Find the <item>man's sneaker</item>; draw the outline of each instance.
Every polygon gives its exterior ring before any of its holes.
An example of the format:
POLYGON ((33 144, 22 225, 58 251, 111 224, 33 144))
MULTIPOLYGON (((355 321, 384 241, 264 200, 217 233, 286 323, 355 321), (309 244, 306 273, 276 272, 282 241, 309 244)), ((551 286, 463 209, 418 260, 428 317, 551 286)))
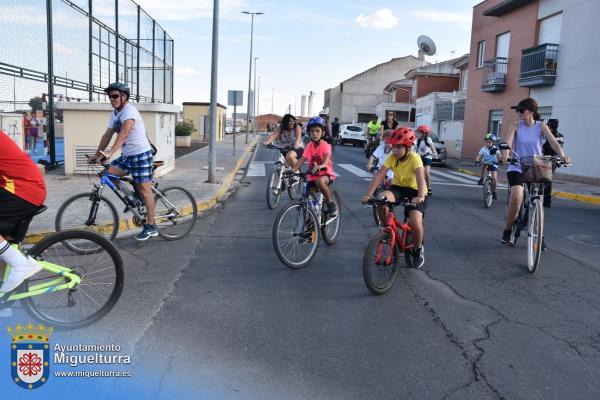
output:
POLYGON ((150 238, 150 237, 154 237, 158 236, 158 232, 155 225, 152 225, 146 224, 141 232, 135 236, 135 239, 139 241, 144 241, 150 238))
POLYGON ((36 260, 29 256, 27 258, 27 264, 22 265, 18 266, 14 266, 4 282, 0 288, 0 293, 6 293, 10 292, 15 289, 26 279, 41 271, 41 267, 36 260))
POLYGON ((413 267, 416 268, 421 268, 424 264, 424 247, 422 244, 421 247, 417 249, 413 249, 413 267))
POLYGON ((430 197, 432 196, 432 193, 431 188, 428 188, 427 192, 427 196, 430 197))
POLYGON ((543 251, 547 251, 547 247, 546 244, 545 239, 546 238, 542 237, 541 250, 543 251))
POLYGON ((480 178, 477 183, 479 185, 483 185, 483 178, 480 178))
POLYGON ((327 207, 328 209, 328 213, 331 218, 336 217, 338 212, 337 207, 335 202, 330 202, 327 207))
POLYGON ((513 245, 514 241, 512 230, 504 230, 503 233, 501 241, 504 245, 505 244, 513 245))
POLYGON ((492 193, 492 198, 495 200, 499 199, 498 198, 497 193, 495 192, 492 193))

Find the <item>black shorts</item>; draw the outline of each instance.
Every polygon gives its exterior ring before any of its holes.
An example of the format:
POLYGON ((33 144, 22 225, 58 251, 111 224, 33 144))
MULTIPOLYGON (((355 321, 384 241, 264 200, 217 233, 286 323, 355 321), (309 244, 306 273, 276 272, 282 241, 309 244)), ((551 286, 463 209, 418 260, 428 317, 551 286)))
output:
MULTIPOLYGON (((309 192, 311 188, 316 187, 315 181, 308 181, 307 184, 306 188, 307 192, 309 192)), ((328 177, 328 181, 327 186, 332 186, 330 185, 334 182, 333 181, 330 176, 326 176, 328 177)))
MULTIPOLYGON (((300 147, 298 148, 294 148, 293 151, 295 151, 297 155, 297 158, 303 157, 302 156, 304 148, 300 147)), ((292 150, 290 150, 283 152, 283 156, 286 157, 288 152, 292 150)))
POLYGON ((3 188, 0 188, 0 235, 5 237, 10 236, 18 241, 22 240, 22 238, 17 238, 17 230, 21 221, 32 215, 39 207, 9 192, 3 188))
POLYGON ((508 182, 510 187, 519 185, 520 187, 523 183, 523 177, 521 172, 515 171, 509 171, 508 173, 507 171, 507 176, 508 182))
MULTIPOLYGON (((416 190, 411 188, 401 187, 393 184, 389 190, 393 193, 396 201, 398 201, 404 198, 411 200, 416 197, 418 197, 418 190, 416 190)), ((424 218, 424 212, 427 206, 428 197, 426 197, 425 202, 417 205, 407 205, 404 211, 404 215, 408 216, 409 211, 416 210, 422 213, 424 218)))

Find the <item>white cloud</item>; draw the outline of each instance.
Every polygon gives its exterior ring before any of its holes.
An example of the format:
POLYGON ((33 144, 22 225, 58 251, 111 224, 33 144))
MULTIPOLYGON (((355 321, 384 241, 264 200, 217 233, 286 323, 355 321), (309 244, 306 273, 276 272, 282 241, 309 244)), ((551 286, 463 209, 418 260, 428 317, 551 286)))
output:
POLYGON ((471 20, 472 16, 468 13, 457 13, 447 12, 435 10, 424 10, 420 11, 415 11, 413 14, 416 19, 424 21, 433 22, 451 22, 471 25, 471 20))
POLYGON ((389 29, 395 27, 399 23, 399 18, 393 15, 392 11, 389 9, 380 9, 374 13, 366 16, 362 14, 357 17, 355 21, 359 25, 366 28, 381 29, 389 29))
POLYGON ((194 69, 190 68, 177 68, 175 71, 176 74, 182 76, 191 76, 198 75, 198 71, 194 69))
MULTIPOLYGON (((161 0, 138 0, 137 3, 152 16, 160 20, 176 20, 180 21, 201 18, 212 17, 213 9, 213 0, 176 0, 176 7, 173 2, 161 0)), ((221 0, 219 4, 219 11, 220 17, 239 9, 246 4, 246 0, 221 0)))

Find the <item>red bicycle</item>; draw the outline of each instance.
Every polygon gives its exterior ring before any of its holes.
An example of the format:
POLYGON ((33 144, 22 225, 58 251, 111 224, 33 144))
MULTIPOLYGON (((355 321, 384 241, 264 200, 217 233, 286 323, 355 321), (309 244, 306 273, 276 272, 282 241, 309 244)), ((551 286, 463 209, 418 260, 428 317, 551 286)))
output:
POLYGON ((390 202, 386 199, 376 199, 372 198, 369 203, 374 207, 380 204, 389 208, 385 227, 373 236, 369 244, 366 249, 363 260, 363 275, 366 286, 374 295, 381 295, 388 291, 392 286, 396 278, 398 271, 398 264, 401 253, 404 253, 406 263, 409 268, 413 268, 413 259, 412 250, 414 246, 411 233, 412 230, 408 223, 408 217, 406 216, 401 224, 394 214, 394 207, 401 206, 405 207, 413 205, 407 197, 397 202, 390 202))

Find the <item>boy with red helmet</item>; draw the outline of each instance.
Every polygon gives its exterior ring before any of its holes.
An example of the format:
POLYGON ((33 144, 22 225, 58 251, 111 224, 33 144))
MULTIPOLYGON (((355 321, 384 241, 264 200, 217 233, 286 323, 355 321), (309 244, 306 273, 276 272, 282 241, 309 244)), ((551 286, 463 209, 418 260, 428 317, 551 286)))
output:
POLYGON ((429 136, 430 132, 430 129, 428 125, 422 125, 417 128, 417 132, 421 135, 417 142, 416 151, 421 157, 424 166, 425 172, 425 178, 427 186, 427 196, 431 196, 430 174, 431 166, 433 161, 433 157, 437 157, 437 152, 434 145, 432 140, 429 136))
MULTIPOLYGON (((383 192, 382 196, 393 202, 406 198, 410 199, 413 204, 405 206, 405 215, 409 217, 409 224, 412 229, 414 247, 413 252, 414 266, 419 269, 424 263, 424 250, 422 245, 424 233, 423 222, 424 211, 426 207, 426 185, 423 164, 420 156, 412 151, 416 138, 414 131, 407 127, 399 127, 386 140, 392 147, 392 154, 388 156, 383 166, 374 177, 365 195, 362 199, 362 203, 368 203, 378 186, 389 170, 393 171, 393 183, 390 189, 383 192)), ((385 220, 387 212, 387 207, 383 207, 378 210, 381 220, 385 220)))

